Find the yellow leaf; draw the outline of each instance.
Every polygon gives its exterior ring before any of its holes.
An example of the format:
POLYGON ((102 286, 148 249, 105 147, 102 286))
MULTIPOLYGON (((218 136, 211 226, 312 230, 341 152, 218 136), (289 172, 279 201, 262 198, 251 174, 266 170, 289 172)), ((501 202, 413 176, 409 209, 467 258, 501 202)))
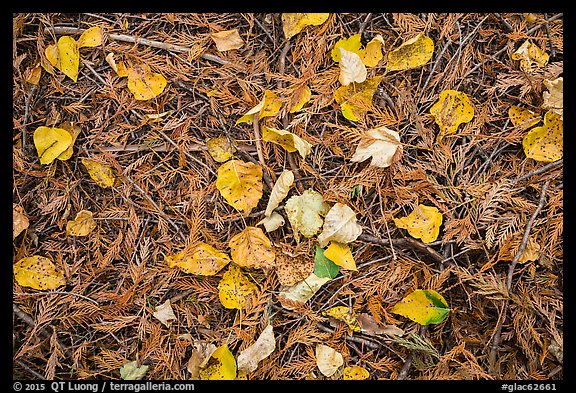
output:
POLYGON ((357 222, 355 213, 350 207, 341 203, 337 203, 331 207, 325 217, 322 231, 318 236, 318 240, 320 247, 324 248, 328 243, 330 241, 342 243, 349 243, 355 240, 362 233, 362 228, 357 222))
POLYGON ((294 91, 291 102, 291 106, 288 113, 294 113, 300 111, 305 104, 311 99, 311 89, 306 85, 302 85, 304 86, 299 87, 294 91))
POLYGON ((200 380, 234 380, 236 377, 237 369, 236 360, 226 344, 223 344, 213 352, 206 366, 200 370, 200 380))
POLYGON ((357 270, 356 264, 350 248, 347 244, 343 244, 335 242, 331 242, 331 243, 328 247, 324 252, 324 256, 332 261, 337 265, 349 270, 357 270))
POLYGON ((283 30, 285 37, 287 40, 301 32, 304 27, 310 25, 317 26, 322 24, 329 18, 329 13, 282 13, 281 17, 283 26, 283 30))
POLYGON ((384 168, 390 166, 397 151, 401 146, 399 133, 383 126, 376 129, 369 130, 363 133, 354 154, 351 159, 352 162, 361 162, 371 157, 371 165, 384 168))
POLYGON ((536 261, 540 255, 541 245, 533 238, 535 237, 530 236, 525 249, 518 261, 518 263, 525 263, 531 261, 536 261))
POLYGON ((511 56, 513 60, 520 60, 520 69, 527 73, 531 73, 540 68, 544 67, 547 63, 549 59, 549 55, 544 51, 540 49, 537 45, 533 44, 530 40, 526 40, 511 56))
POLYGON ((98 46, 102 44, 102 29, 98 26, 93 26, 83 32, 79 38, 77 43, 79 48, 86 47, 94 47, 98 46))
POLYGON ((420 238, 425 243, 429 243, 435 241, 438 237, 441 224, 443 220, 443 216, 436 207, 419 204, 408 216, 401 218, 394 218, 395 225, 399 228, 407 229, 408 233, 415 238, 420 238))
POLYGON ((210 245, 206 243, 201 242, 190 251, 184 250, 172 256, 166 256, 165 260, 169 267, 175 267, 186 273, 205 276, 211 276, 216 274, 226 266, 231 261, 228 255, 219 251, 210 245))
POLYGON ((283 170, 274 185, 271 191, 265 213, 266 216, 270 216, 274 210, 287 195, 294 181, 294 175, 292 171, 288 170, 283 170))
POLYGON ((361 42, 361 34, 356 34, 347 38, 343 38, 336 42, 331 52, 332 59, 336 62, 341 62, 341 53, 340 48, 344 49, 347 51, 353 52, 360 56, 362 56, 364 53, 361 42))
POLYGON ((121 61, 117 63, 114 58, 114 53, 110 52, 106 57, 105 59, 107 62, 113 69, 119 77, 124 77, 128 76, 128 70, 125 62, 121 61))
POLYGON ((276 344, 272 325, 269 323, 261 333, 257 340, 250 346, 239 353, 237 360, 238 371, 240 372, 249 373, 254 371, 258 368, 258 363, 268 357, 275 350, 276 344))
POLYGON ((212 33, 211 32, 210 36, 216 44, 218 51, 222 52, 230 50, 237 49, 241 48, 244 44, 243 40, 239 34, 238 29, 233 29, 212 33))
POLYGON ((474 115, 474 108, 470 99, 465 93, 454 90, 445 90, 440 93, 439 100, 430 108, 430 112, 435 118, 435 120, 441 130, 437 140, 441 140, 443 136, 444 136, 456 133, 458 127, 461 123, 465 123, 471 121, 474 115))
POLYGON ((254 114, 258 113, 258 119, 274 116, 279 112, 282 106, 282 102, 280 101, 275 93, 269 90, 265 90, 263 99, 259 103, 240 118, 236 121, 236 125, 242 123, 252 123, 254 119, 254 114))
POLYGON ((322 226, 323 222, 322 217, 329 211, 329 206, 325 203, 321 194, 309 188, 301 196, 293 196, 289 198, 285 205, 285 211, 292 227, 296 239, 299 239, 299 233, 308 238, 314 236, 322 226))
POLYGON ((160 74, 151 72, 150 67, 146 64, 133 64, 127 68, 128 84, 128 88, 132 93, 136 100, 149 100, 161 94, 166 86, 167 82, 165 78, 160 74))
POLYGON ((350 366, 346 367, 343 372, 343 379, 346 380, 364 380, 368 379, 370 375, 368 371, 364 368, 360 366, 356 365, 352 367, 350 366))
POLYGON ((207 139, 206 143, 207 147, 209 153, 215 161, 221 163, 226 161, 233 157, 233 154, 237 151, 234 147, 230 142, 226 136, 219 136, 219 137, 207 139))
POLYGON ((366 48, 361 55, 361 59, 365 66, 369 67, 373 67, 377 65, 383 57, 382 51, 382 47, 385 43, 383 38, 379 33, 367 44, 366 48))
POLYGON ((227 270, 223 275, 221 280, 218 285, 220 303, 225 307, 231 309, 244 309, 249 301, 257 290, 257 286, 242 273, 239 267, 234 264, 230 264, 227 270))
POLYGON ((80 210, 76 215, 75 219, 67 222, 66 231, 68 236, 86 236, 96 228, 96 223, 91 212, 87 210, 80 210))
POLYGON ((153 312, 153 316, 157 319, 164 325, 169 328, 173 320, 178 320, 174 313, 172 308, 170 299, 167 299, 164 303, 160 305, 155 307, 155 311, 153 312))
POLYGON ((262 125, 262 139, 265 141, 274 143, 279 145, 289 152, 293 152, 298 151, 302 158, 305 158, 310 152, 313 145, 302 139, 298 136, 288 131, 280 130, 262 125))
POLYGON ((272 267, 275 260, 275 253, 270 240, 259 227, 247 226, 244 230, 232 237, 229 243, 232 259, 238 266, 265 269, 272 267))
POLYGON ((379 76, 367 79, 361 84, 353 83, 347 86, 342 86, 335 91, 334 96, 335 101, 340 105, 343 116, 347 119, 353 121, 358 121, 360 117, 372 107, 372 101, 375 93, 382 78, 382 76, 379 76))
POLYGON ((563 77, 559 77, 554 80, 543 79, 545 80, 543 82, 549 92, 543 92, 543 101, 542 108, 551 110, 559 115, 561 120, 563 120, 563 77))
POLYGON ((40 126, 34 131, 33 138, 34 142, 41 164, 50 164, 64 152, 69 148, 73 141, 73 136, 67 130, 60 128, 40 126))
POLYGON ((72 122, 63 122, 59 127, 69 132, 72 137, 72 141, 69 147, 56 158, 64 161, 70 159, 73 154, 73 147, 76 140, 81 131, 79 126, 72 122))
POLYGON ((96 161, 86 158, 81 159, 83 165, 85 166, 90 176, 99 186, 103 188, 107 188, 113 186, 115 181, 115 177, 111 168, 96 161))
POLYGON ((391 312, 405 317, 422 325, 436 324, 442 322, 448 314, 450 310, 445 300, 440 294, 433 290, 425 290, 417 289, 406 296, 392 307, 391 312))
POLYGON ((252 208, 256 207, 263 193, 262 176, 262 167, 256 164, 239 160, 230 160, 220 166, 217 172, 216 186, 220 193, 227 203, 236 209, 246 214, 250 212, 252 208))
POLYGON ((342 355, 338 352, 332 348, 326 345, 317 343, 316 346, 315 351, 317 366, 321 373, 327 377, 332 376, 344 363, 342 355))
POLYGON ((434 44, 433 40, 421 33, 409 40, 403 43, 397 48, 393 50, 388 54, 386 67, 387 71, 391 71, 406 70, 419 67, 427 63, 432 57, 434 50, 434 44))
POLYGON ((40 64, 37 64, 37 65, 30 69, 30 70, 26 79, 26 82, 31 84, 34 85, 38 85, 39 83, 42 71, 42 68, 40 64))
POLYGON ((509 109, 508 113, 511 121, 514 127, 520 127, 523 131, 535 125, 540 122, 541 116, 532 111, 528 109, 512 105, 509 109))
POLYGON ((262 220, 257 223, 256 225, 264 225, 266 232, 271 232, 277 229, 285 224, 285 221, 283 216, 276 212, 272 212, 270 216, 265 216, 262 220))
POLYGON ((19 285, 33 288, 39 290, 53 290, 61 286, 66 284, 65 278, 61 272, 57 272, 54 264, 49 258, 37 255, 23 258, 14 264, 13 269, 15 278, 19 285))
POLYGON ((339 61, 340 67, 339 81, 343 86, 347 86, 353 82, 360 83, 365 82, 367 75, 367 71, 366 67, 363 63, 359 55, 353 52, 345 50, 344 48, 339 48, 341 53, 340 62, 339 61))
POLYGON ((278 298, 284 308, 288 309, 292 309, 291 303, 304 304, 313 297, 316 292, 320 289, 320 287, 331 279, 327 277, 318 277, 315 273, 310 273, 310 275, 304 279, 292 285, 282 289, 278 295, 278 298))
POLYGON ((352 311, 346 306, 336 306, 322 312, 322 315, 332 317, 337 319, 346 323, 353 332, 357 332, 361 331, 361 328, 356 317, 354 316, 352 311))
POLYGON ((537 161, 548 162, 552 162, 563 158, 563 122, 558 114, 550 110, 544 116, 544 126, 532 128, 523 139, 522 145, 526 156, 537 161))
POLYGON ((48 61, 54 66, 75 82, 77 81, 80 56, 78 44, 71 36, 61 36, 57 44, 49 45, 45 50, 45 54, 48 61))
POLYGON ((24 213, 23 207, 14 203, 13 204, 13 240, 23 231, 27 229, 29 225, 29 221, 27 217, 24 213))

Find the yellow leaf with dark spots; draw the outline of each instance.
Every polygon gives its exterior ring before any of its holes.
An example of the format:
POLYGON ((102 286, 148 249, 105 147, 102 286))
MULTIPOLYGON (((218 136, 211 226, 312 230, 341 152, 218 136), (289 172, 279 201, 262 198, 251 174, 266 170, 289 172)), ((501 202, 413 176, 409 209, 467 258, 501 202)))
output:
POLYGON ((388 54, 386 66, 387 71, 395 71, 406 70, 419 67, 426 64, 432 57, 434 50, 434 44, 433 40, 421 33, 409 40, 403 43, 397 48, 393 50, 388 54))
POLYGON ((380 61, 383 57, 382 51, 382 47, 385 43, 383 38, 379 33, 367 44, 365 49, 360 56, 364 65, 368 67, 373 67, 377 66, 380 61))
POLYGON ((450 310, 445 300, 440 294, 433 290, 427 290, 417 289, 406 296, 392 307, 391 312, 395 314, 401 315, 412 320, 422 325, 436 324, 442 322, 448 314, 450 310))
POLYGON ((520 60, 520 69, 527 73, 531 73, 538 69, 542 68, 547 64, 549 59, 549 55, 539 47, 531 42, 530 40, 526 40, 511 56, 513 60, 520 60))
POLYGON ((368 371, 364 368, 360 366, 356 365, 355 366, 351 366, 345 367, 344 371, 343 372, 343 379, 346 380, 364 380, 368 379, 370 375, 368 371))
POLYGON ((262 269, 268 269, 274 265, 275 257, 275 252, 270 240, 260 228, 249 226, 239 233, 232 237, 229 243, 230 251, 232 259, 238 266, 262 269))
POLYGON ((350 329, 354 332, 358 332, 362 330, 356 317, 350 309, 346 306, 336 306, 322 312, 322 315, 331 317, 341 321, 347 324, 350 329))
POLYGON ((67 36, 63 36, 58 40, 57 44, 49 45, 45 50, 45 55, 50 64, 58 69, 75 82, 77 81, 78 76, 80 56, 78 44, 74 38, 67 36))
POLYGON ((548 162, 557 161, 563 157, 563 122, 560 115, 550 110, 544 116, 544 126, 532 128, 523 139, 522 145, 526 156, 537 161, 548 162))
POLYGON ((66 228, 67 235, 72 236, 86 236, 96 228, 96 223, 93 217, 93 213, 87 210, 80 210, 77 214, 74 220, 68 221, 66 228))
POLYGON ((54 264, 49 258, 37 255, 23 258, 14 264, 13 269, 15 278, 19 285, 33 288, 39 290, 53 290, 61 286, 66 284, 65 278, 61 272, 57 272, 54 264))
POLYGON ((440 93, 439 100, 430 108, 430 112, 434 117, 436 122, 440 128, 440 132, 438 138, 438 142, 444 136, 456 133, 459 125, 471 121, 474 116, 474 107, 469 97, 465 93, 454 90, 445 90, 440 93))
POLYGON ((425 243, 429 243, 435 241, 438 237, 441 224, 443 220, 443 216, 436 207, 419 204, 408 216, 400 218, 394 218, 394 222, 398 228, 406 229, 411 236, 421 239, 425 243))
POLYGON ((99 186, 103 188, 107 188, 113 186, 116 178, 111 168, 96 161, 86 158, 82 158, 81 161, 87 170, 90 176, 99 186))
POLYGON ((230 264, 227 270, 223 275, 221 280, 218 285, 219 299, 223 306, 230 309, 244 309, 250 300, 258 289, 256 285, 246 277, 238 266, 234 264, 230 264))
POLYGON ((132 64, 127 68, 128 84, 128 88, 132 93, 136 100, 148 100, 154 98, 162 93, 167 84, 167 82, 163 75, 152 72, 147 64, 132 64))
POLYGON ((231 260, 227 254, 219 251, 209 244, 201 242, 190 251, 184 250, 174 255, 166 256, 165 260, 170 268, 174 268, 175 267, 186 273, 205 276, 212 276, 216 274, 226 266, 231 260))
POLYGON ((41 164, 50 164, 70 147, 73 142, 73 136, 66 130, 62 128, 40 126, 35 131, 33 135, 34 144, 36 148, 41 164))
POLYGON ((221 163, 226 161, 233 157, 233 154, 237 151, 234 147, 230 142, 226 136, 222 135, 214 138, 211 138, 206 141, 207 148, 209 153, 215 161, 221 163))
POLYGON ((304 27, 310 25, 317 26, 322 24, 329 18, 329 13, 282 13, 281 17, 283 26, 283 30, 285 37, 287 40, 301 32, 304 27))
POLYGON ((206 364, 199 372, 201 380, 233 380, 236 378, 237 368, 236 360, 226 344, 223 344, 214 351, 206 364))
POLYGON ((262 166, 248 162, 244 162, 240 160, 230 160, 220 166, 217 172, 216 186, 220 193, 227 203, 242 213, 247 214, 255 207, 257 206, 259 201, 263 194, 262 174, 262 166))
POLYGON ((511 121, 514 127, 518 127, 525 130, 537 124, 542 119, 540 115, 528 109, 512 105, 509 109, 508 113, 511 121))
POLYGON ((77 43, 79 48, 86 47, 94 47, 98 46, 102 44, 102 29, 98 26, 93 26, 83 32, 79 38, 77 43))

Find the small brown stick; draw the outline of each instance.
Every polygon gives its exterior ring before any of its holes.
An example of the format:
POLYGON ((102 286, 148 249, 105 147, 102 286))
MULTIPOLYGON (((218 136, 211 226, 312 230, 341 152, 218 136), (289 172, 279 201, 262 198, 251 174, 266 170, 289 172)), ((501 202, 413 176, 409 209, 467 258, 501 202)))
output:
POLYGON ((445 257, 440 254, 430 247, 424 244, 412 239, 390 239, 389 241, 381 239, 365 233, 363 233, 356 239, 363 241, 371 243, 377 244, 388 247, 392 247, 394 246, 399 248, 403 247, 407 247, 416 249, 427 254, 432 257, 435 261, 440 263, 445 262, 445 257))
POLYGON ((22 148, 25 150, 27 146, 27 139, 26 134, 27 130, 27 126, 29 115, 29 109, 32 98, 35 93, 37 89, 37 85, 33 85, 26 99, 25 104, 23 121, 22 126, 22 148))
POLYGON ((372 16, 372 13, 368 13, 365 19, 361 25, 359 30, 358 34, 362 35, 366 27, 372 16))
POLYGON ((530 177, 543 173, 552 168, 554 168, 563 164, 563 159, 559 159, 559 160, 552 162, 549 163, 542 167, 535 170, 529 172, 521 176, 514 181, 514 183, 517 183, 530 177))
POLYGON ((44 380, 46 379, 45 376, 37 372, 32 369, 27 365, 21 361, 19 360, 15 360, 16 363, 27 371, 34 376, 35 379, 40 380, 44 380))
POLYGON ((550 49, 550 57, 554 57, 555 55, 555 49, 553 44, 552 43, 550 29, 548 15, 547 13, 544 13, 544 18, 546 22, 546 32, 550 49))
MULTIPOLYGON (((346 340, 352 342, 360 344, 369 348, 372 349, 376 350, 380 348, 380 345, 371 341, 362 338, 346 335, 346 340)), ((320 323, 317 323, 317 327, 321 330, 328 333, 332 334, 334 333, 334 329, 332 329, 320 323)))

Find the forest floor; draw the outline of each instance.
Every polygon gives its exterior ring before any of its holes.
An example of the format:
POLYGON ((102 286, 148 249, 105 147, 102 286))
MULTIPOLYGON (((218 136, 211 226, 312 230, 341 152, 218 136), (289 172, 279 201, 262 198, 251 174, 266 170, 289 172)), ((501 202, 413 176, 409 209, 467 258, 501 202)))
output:
MULTIPOLYGON (((15 273, 13 284, 13 377, 17 379, 121 379, 127 364, 135 364, 145 380, 190 380, 220 374, 247 379, 349 379, 348 367, 361 366, 370 379, 559 380, 563 379, 563 168, 561 156, 542 160, 527 156, 522 144, 530 130, 508 117, 511 106, 531 110, 545 130, 549 84, 563 75, 563 14, 437 14, 330 14, 323 23, 306 26, 287 40, 281 14, 13 14, 13 147, 14 263, 28 279, 42 282, 35 287, 15 273), (341 267, 304 301, 282 300, 282 295, 318 270, 319 230, 308 237, 297 232, 288 214, 287 201, 311 189, 320 194, 326 206, 345 205, 354 212, 361 233, 347 242, 356 266, 341 267), (368 78, 381 76, 371 99, 354 121, 345 116, 334 95, 341 86, 341 66, 331 57, 335 43, 359 33, 363 47, 380 34, 382 57, 366 70, 368 78), (216 181, 225 164, 206 143, 224 135, 234 161, 262 171, 261 192, 247 209, 238 209, 224 197, 216 181), (46 52, 64 35, 78 40, 83 30, 100 26, 102 43, 80 47, 77 81, 55 68, 48 72, 46 52), (441 295, 449 309, 445 319, 422 325, 391 309, 418 288, 441 295), (431 109, 445 90, 464 92, 472 103, 475 115, 441 138, 431 109), (387 166, 372 165, 370 159, 351 160, 368 131, 383 127, 398 133, 401 145, 387 166), (420 33, 432 39, 434 52, 424 64, 401 70, 388 70, 389 53, 420 33), (148 66, 167 81, 150 99, 139 99, 130 91, 130 79, 113 70, 112 56, 117 65, 148 66), (249 227, 269 241, 267 266, 246 265, 234 255, 232 238, 249 227), (420 205, 435 207, 443 217, 437 237, 423 242, 398 224, 420 205), (194 255, 201 243, 215 248, 230 265, 208 275, 188 272, 170 261, 194 255), (51 142, 42 149, 35 146, 38 127, 63 128, 74 136, 72 156, 40 163, 60 141, 51 142), (275 208, 286 224, 268 233, 261 224, 275 182, 286 169, 294 175, 293 184, 275 208), (269 324, 273 327, 272 349, 247 371, 235 371, 241 353, 252 346, 269 324), (266 90, 275 94, 281 107, 268 116, 237 123, 238 119, 262 102, 266 90), (280 142, 306 141, 310 148, 305 155, 264 138, 266 127, 290 132, 280 142), (243 278, 229 294, 242 304, 236 308, 223 304, 222 281, 238 265, 243 278), (528 40, 548 56, 543 63, 530 57, 527 68, 513 54, 528 40), (111 169, 113 185, 103 186, 87 171, 86 158, 111 169), (213 33, 238 29, 241 47, 217 49, 213 33), (88 235, 75 236, 68 226, 83 209, 91 215, 88 235), (346 306, 349 324, 324 313, 335 306, 346 306), (299 110, 288 111, 306 85, 312 93, 299 110), (331 348, 327 365, 316 352, 320 343, 331 348), (215 347, 224 348, 234 359, 209 355, 215 347), (22 267, 33 255, 37 265, 22 267)), ((253 237, 243 247, 255 246, 253 237)))

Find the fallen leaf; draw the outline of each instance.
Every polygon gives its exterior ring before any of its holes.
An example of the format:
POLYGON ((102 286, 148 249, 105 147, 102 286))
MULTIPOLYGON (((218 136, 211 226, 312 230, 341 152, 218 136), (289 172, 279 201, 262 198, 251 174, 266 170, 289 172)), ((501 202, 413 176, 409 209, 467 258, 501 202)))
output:
POLYGON ((265 211, 265 215, 270 216, 274 210, 288 194, 291 186, 293 185, 294 179, 294 175, 292 171, 288 170, 283 170, 283 171, 278 178, 275 183, 271 191, 267 206, 265 211))
POLYGON ((254 115, 258 113, 258 119, 275 116, 280 110, 282 106, 282 103, 275 93, 269 90, 265 90, 264 96, 260 102, 241 117, 236 121, 236 125, 242 123, 252 123, 254 119, 254 115))
POLYGON ((247 214, 255 207, 257 206, 259 201, 263 194, 262 174, 262 167, 256 164, 239 160, 230 160, 220 166, 217 172, 216 186, 220 193, 227 203, 242 213, 247 214))
POLYGON ((79 67, 80 56, 78 44, 74 38, 67 36, 61 36, 56 44, 50 45, 45 49, 45 55, 50 64, 58 69, 75 82, 77 82, 79 67))
POLYGON ((245 267, 250 267, 260 269, 267 269, 273 266, 275 259, 275 252, 270 240, 259 227, 247 226, 244 230, 232 237, 229 242, 230 252, 232 259, 238 266, 245 267))
POLYGON ((385 168, 392 164, 394 156, 399 148, 401 148, 399 133, 384 126, 364 132, 360 139, 359 143, 351 160, 353 162, 361 162, 371 157, 371 165, 374 166, 385 168))
POLYGON ((281 18, 282 19, 283 31, 286 39, 288 40, 292 37, 301 32, 304 27, 310 25, 317 26, 322 24, 329 18, 329 13, 282 13, 281 18))
POLYGON ((330 278, 317 276, 312 272, 307 278, 291 286, 282 289, 278 294, 278 298, 283 307, 287 309, 292 309, 290 302, 292 302, 303 305, 314 296, 314 295, 320 288, 323 285, 330 280, 330 278))
POLYGON ((218 285, 220 303, 225 307, 231 309, 244 309, 246 306, 248 301, 258 289, 256 285, 245 276, 241 271, 239 267, 234 264, 230 264, 218 285))
POLYGON ((274 143, 283 147, 286 151, 291 152, 298 151, 303 159, 310 153, 312 146, 310 143, 302 139, 298 136, 286 130, 281 130, 265 126, 262 126, 262 140, 274 143))
POLYGON ((435 241, 438 237, 441 224, 443 220, 443 216, 436 207, 419 204, 408 216, 400 218, 394 218, 394 222, 398 228, 406 229, 411 236, 421 239, 423 243, 429 243, 435 241))
POLYGON ((434 44, 433 40, 421 33, 403 43, 397 48, 388 53, 386 68, 387 71, 397 71, 406 70, 419 67, 427 63, 432 57, 434 50, 434 44))
POLYGON ((93 213, 87 210, 80 210, 76 215, 75 219, 67 222, 66 231, 68 236, 86 236, 92 232, 96 227, 96 223, 93 217, 93 213))
POLYGON ((130 361, 123 365, 120 369, 120 373, 121 379, 126 380, 140 380, 144 378, 149 367, 148 365, 144 365, 138 366, 138 361, 130 361))
POLYGON ((271 232, 279 228, 285 224, 285 221, 283 216, 276 212, 273 212, 270 216, 266 216, 260 221, 255 225, 263 225, 265 228, 266 232, 271 232))
POLYGON ((361 34, 356 34, 347 38, 343 38, 337 41, 331 51, 331 56, 334 61, 338 63, 341 61, 341 53, 340 49, 344 49, 348 51, 356 53, 359 56, 363 56, 364 52, 362 48, 361 38, 361 34))
POLYGON ((539 243, 533 238, 535 237, 530 236, 524 251, 517 262, 522 264, 531 261, 535 261, 539 258, 540 254, 541 247, 539 243))
POLYGON ((357 316, 357 321, 361 328, 361 332, 370 335, 378 335, 383 334, 391 336, 401 336, 405 334, 404 330, 393 325, 382 325, 375 320, 370 314, 362 313, 357 316))
POLYGON ((444 136, 456 133, 458 126, 462 123, 470 122, 474 116, 474 107, 470 99, 465 93, 454 90, 445 90, 440 93, 439 100, 430 108, 430 112, 434 117, 440 129, 439 140, 444 136))
POLYGON ((201 242, 190 251, 184 250, 172 256, 166 256, 165 260, 169 267, 173 268, 175 267, 186 273, 205 276, 212 276, 216 274, 226 266, 231 260, 227 254, 219 251, 215 248, 207 243, 201 242))
POLYGON ((74 144, 77 138, 81 131, 80 127, 76 123, 70 122, 64 122, 59 125, 59 128, 63 129, 69 132, 72 137, 72 141, 68 148, 57 157, 60 160, 67 160, 72 157, 74 144))
POLYGON ((206 366, 200 370, 200 380, 233 380, 236 378, 237 368, 236 361, 227 344, 224 344, 220 346, 212 353, 206 366))
POLYGON ((344 364, 343 356, 338 352, 334 349, 326 345, 318 343, 315 348, 316 362, 317 366, 321 373, 327 377, 331 376, 344 364))
POLYGON ((26 78, 26 82, 33 85, 37 85, 39 84, 42 72, 42 68, 40 64, 37 64, 37 65, 31 68, 26 78))
POLYGON ((236 150, 234 146, 230 143, 229 139, 225 136, 218 136, 218 137, 206 139, 206 143, 208 152, 216 162, 222 163, 227 161, 232 158, 236 150))
POLYGON ((276 274, 281 285, 286 287, 291 286, 307 278, 314 269, 314 261, 308 259, 302 260, 280 252, 277 256, 274 268, 276 274))
POLYGON ((372 108, 373 97, 383 76, 378 76, 373 78, 368 78, 361 84, 353 83, 347 86, 342 86, 337 89, 334 94, 334 99, 340 106, 341 112, 346 119, 353 121, 358 121, 360 117, 370 109, 372 108))
POLYGON ((149 66, 143 63, 144 64, 130 64, 127 70, 128 84, 128 88, 136 100, 148 100, 156 97, 163 92, 167 84, 167 82, 163 75, 152 72, 149 66))
POLYGON ((230 50, 237 49, 241 48, 244 44, 244 42, 239 33, 237 29, 232 29, 213 33, 210 34, 210 36, 216 44, 218 51, 223 52, 230 50))
POLYGON ((169 328, 173 320, 177 320, 177 318, 173 311, 171 304, 170 299, 168 299, 161 305, 155 307, 155 311, 153 312, 153 316, 157 319, 164 325, 169 328))
POLYGON ((293 196, 287 200, 285 207, 285 211, 292 227, 296 239, 298 240, 300 234, 307 238, 314 236, 322 226, 323 222, 322 217, 329 211, 329 206, 325 203, 321 194, 311 189, 307 189, 301 196, 293 196))
POLYGON ((349 307, 345 306, 336 306, 326 310, 322 312, 322 315, 331 317, 343 322, 347 324, 351 331, 356 332, 360 332, 361 328, 356 317, 353 312, 349 307))
POLYGON ((360 56, 364 65, 368 67, 373 67, 377 66, 380 61, 383 57, 382 51, 382 47, 385 43, 382 35, 378 34, 367 44, 365 49, 360 56))
POLYGON ((322 278, 327 278, 332 279, 336 277, 340 271, 340 267, 331 260, 325 256, 324 250, 320 247, 316 246, 315 260, 314 267, 314 274, 322 278))
POLYGON ((511 121, 514 127, 520 127, 523 131, 539 123, 541 119, 540 115, 528 109, 512 105, 509 109, 508 114, 511 121))
POLYGON ((194 347, 190 357, 187 363, 187 369, 191 374, 190 379, 195 380, 200 380, 200 369, 205 367, 207 363, 210 359, 212 354, 217 348, 213 343, 202 342, 200 341, 196 341, 193 343, 194 347))
POLYGON ((563 77, 559 77, 554 80, 543 79, 545 80, 543 82, 549 92, 543 92, 543 101, 542 108, 551 110, 559 115, 561 120, 563 120, 563 77))
POLYGON ((29 221, 27 217, 24 213, 25 213, 23 207, 14 203, 13 204, 13 240, 21 233, 29 227, 29 221))
POLYGON ((320 247, 325 247, 328 243, 330 241, 342 243, 349 243, 355 240, 362 232, 362 228, 357 222, 355 213, 350 207, 341 203, 337 203, 331 207, 324 219, 323 230, 318 236, 318 240, 320 247))
POLYGON ((39 290, 53 290, 61 286, 66 284, 64 276, 61 272, 57 272, 54 264, 49 258, 37 255, 23 258, 14 264, 13 269, 15 278, 19 285, 33 288, 39 290))
POLYGON ((295 89, 291 100, 290 105, 289 113, 294 113, 300 111, 303 107, 311 98, 311 90, 306 84, 295 89))
POLYGON ((563 122, 558 114, 550 110, 544 114, 544 122, 543 126, 535 127, 529 131, 523 139, 522 143, 524 151, 527 157, 537 161, 548 162, 557 161, 563 157, 563 122))
POLYGON ((128 75, 128 69, 125 62, 121 61, 117 63, 114 58, 114 54, 115 53, 111 52, 105 57, 106 62, 110 65, 119 77, 127 77, 128 75))
POLYGON ((344 368, 343 375, 343 379, 346 380, 365 380, 369 378, 370 376, 369 372, 364 368, 360 366, 356 365, 354 366, 349 366, 344 368))
POLYGON ((350 248, 347 244, 343 244, 335 242, 331 242, 327 249, 324 252, 324 256, 333 261, 337 265, 345 269, 350 270, 357 271, 356 264, 350 248))
POLYGON ((422 325, 436 324, 442 322, 448 314, 450 310, 445 300, 440 294, 433 290, 427 290, 417 289, 406 296, 392 307, 391 312, 395 314, 401 315, 412 320, 422 325))
POLYGON ((107 188, 113 186, 116 178, 111 168, 96 161, 86 158, 81 158, 81 162, 86 168, 90 176, 96 183, 98 185, 103 188, 107 188))
POLYGON ((254 343, 239 353, 237 360, 238 371, 249 373, 256 370, 259 362, 268 357, 268 356, 275 351, 276 343, 272 325, 268 324, 254 343))
POLYGON ((102 29, 98 26, 93 26, 82 33, 77 42, 78 48, 87 47, 94 47, 98 46, 102 44, 102 29))
POLYGON ((540 49, 537 45, 533 44, 530 40, 526 40, 511 56, 513 60, 520 60, 520 69, 527 73, 531 73, 540 68, 544 67, 547 63, 549 59, 549 55, 544 51, 540 49))
POLYGON ((41 164, 50 164, 70 147, 73 142, 73 136, 66 130, 62 128, 40 126, 34 131, 33 138, 34 142, 41 164))
POLYGON ((366 67, 363 63, 359 55, 353 52, 347 50, 343 48, 340 48, 341 55, 339 65, 340 63, 340 68, 339 81, 343 86, 347 86, 353 82, 360 83, 365 82, 367 75, 367 71, 366 67))

